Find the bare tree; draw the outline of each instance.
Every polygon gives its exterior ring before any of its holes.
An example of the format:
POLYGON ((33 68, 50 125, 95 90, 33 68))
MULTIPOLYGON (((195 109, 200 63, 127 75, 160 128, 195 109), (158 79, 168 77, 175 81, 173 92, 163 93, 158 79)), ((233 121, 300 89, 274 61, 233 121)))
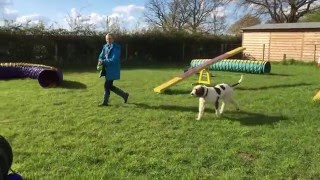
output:
POLYGON ((146 5, 146 10, 145 14, 146 22, 152 26, 156 26, 161 27, 164 31, 168 31, 179 30, 177 31, 185 30, 189 31, 193 33, 200 32, 207 32, 210 26, 214 24, 211 22, 217 23, 218 18, 213 18, 212 13, 219 7, 231 1, 229 0, 149 0, 146 5))
POLYGON ((320 4, 319 0, 239 0, 238 3, 242 6, 251 7, 251 11, 252 9, 256 15, 265 15, 269 16, 272 20, 272 22, 279 23, 293 23, 298 22, 298 20, 306 14, 320 9, 320 4))
POLYGON ((191 12, 190 19, 188 23, 190 26, 191 31, 195 33, 196 32, 210 33, 217 34, 221 33, 222 31, 226 29, 226 17, 219 12, 220 7, 221 7, 231 1, 226 0, 213 0, 209 1, 205 0, 191 0, 189 12, 191 12))
POLYGON ((88 35, 95 34, 96 26, 95 24, 89 23, 89 17, 86 17, 81 14, 78 12, 75 13, 77 14, 73 16, 69 14, 67 15, 66 20, 69 26, 70 30, 76 33, 76 34, 83 35, 88 35))
POLYGON ((169 31, 182 30, 187 21, 186 8, 187 10, 187 0, 149 0, 147 4, 146 5, 145 18, 147 23, 151 26, 160 27, 165 31, 169 31))
POLYGON ((188 18, 188 11, 187 13, 188 5, 187 0, 173 0, 173 1, 169 3, 169 12, 167 20, 169 26, 167 27, 172 30, 176 30, 180 31, 184 29, 186 22, 187 24, 188 18))
POLYGON ((119 18, 120 17, 112 17, 114 18, 110 18, 108 21, 108 25, 107 23, 108 27, 107 32, 119 33, 127 31, 126 30, 125 28, 121 28, 121 24, 123 24, 119 18))
POLYGON ((103 29, 103 31, 108 32, 112 31, 111 30, 112 23, 112 19, 108 16, 103 20, 105 21, 102 21, 101 25, 103 29))
POLYGON ((208 34, 212 34, 216 35, 223 34, 227 27, 226 21, 226 17, 224 16, 217 16, 216 14, 212 14, 210 19, 209 17, 204 24, 200 27, 198 28, 197 32, 200 32, 208 34))
POLYGON ((167 14, 166 5, 167 2, 162 0, 148 0, 150 1, 146 4, 146 8, 147 10, 144 15, 147 23, 148 23, 152 26, 161 27, 164 31, 168 30, 166 28, 167 21, 166 14, 167 14))
POLYGON ((201 31, 201 27, 202 29, 206 23, 207 20, 210 16, 213 11, 218 7, 218 3, 214 2, 216 1, 197 0, 190 0, 189 3, 189 7, 188 12, 190 12, 190 19, 188 22, 188 24, 190 28, 193 33, 200 31, 201 31))
POLYGON ((238 20, 233 24, 232 24, 228 30, 230 33, 239 35, 241 32, 241 28, 247 27, 259 24, 261 23, 261 21, 259 17, 249 14, 247 14, 245 15, 238 20))
POLYGON ((221 34, 225 34, 223 33, 225 32, 227 28, 226 17, 224 16, 220 17, 216 15, 214 15, 213 22, 213 34, 217 35, 221 34))

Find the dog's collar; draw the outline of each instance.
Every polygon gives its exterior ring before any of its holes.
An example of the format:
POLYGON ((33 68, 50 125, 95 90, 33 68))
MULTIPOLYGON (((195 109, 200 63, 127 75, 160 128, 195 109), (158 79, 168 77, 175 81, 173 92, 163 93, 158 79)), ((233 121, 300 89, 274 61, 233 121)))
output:
POLYGON ((208 92, 208 88, 205 88, 206 91, 202 97, 205 98, 207 96, 208 92))

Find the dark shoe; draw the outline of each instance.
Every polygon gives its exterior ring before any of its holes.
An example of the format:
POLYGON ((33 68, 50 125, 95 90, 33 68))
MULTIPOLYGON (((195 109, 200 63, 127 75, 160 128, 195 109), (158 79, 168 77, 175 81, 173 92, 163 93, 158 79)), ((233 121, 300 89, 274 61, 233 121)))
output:
POLYGON ((102 103, 99 104, 99 106, 108 106, 109 99, 109 95, 104 94, 103 100, 102 103))
POLYGON ((127 102, 129 95, 129 93, 125 93, 124 97, 123 100, 124 98, 124 103, 128 103, 127 102))

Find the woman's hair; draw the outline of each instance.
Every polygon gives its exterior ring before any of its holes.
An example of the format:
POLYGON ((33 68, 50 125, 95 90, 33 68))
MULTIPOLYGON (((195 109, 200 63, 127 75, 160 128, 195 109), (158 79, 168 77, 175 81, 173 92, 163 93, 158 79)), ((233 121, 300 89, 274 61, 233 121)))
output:
POLYGON ((113 40, 114 39, 114 35, 111 33, 107 33, 106 36, 110 36, 113 40))

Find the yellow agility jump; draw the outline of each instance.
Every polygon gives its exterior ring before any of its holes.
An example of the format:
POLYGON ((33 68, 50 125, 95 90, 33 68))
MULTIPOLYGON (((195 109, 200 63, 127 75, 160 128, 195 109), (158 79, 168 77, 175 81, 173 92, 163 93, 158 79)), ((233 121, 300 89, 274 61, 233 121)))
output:
POLYGON ((179 76, 175 77, 168 81, 155 88, 154 87, 154 92, 161 93, 166 89, 189 77, 194 74, 199 72, 204 69, 205 69, 211 65, 223 59, 229 58, 230 57, 245 50, 245 48, 243 47, 239 47, 237 48, 232 50, 225 53, 210 60, 200 65, 190 69, 184 73, 179 76))

